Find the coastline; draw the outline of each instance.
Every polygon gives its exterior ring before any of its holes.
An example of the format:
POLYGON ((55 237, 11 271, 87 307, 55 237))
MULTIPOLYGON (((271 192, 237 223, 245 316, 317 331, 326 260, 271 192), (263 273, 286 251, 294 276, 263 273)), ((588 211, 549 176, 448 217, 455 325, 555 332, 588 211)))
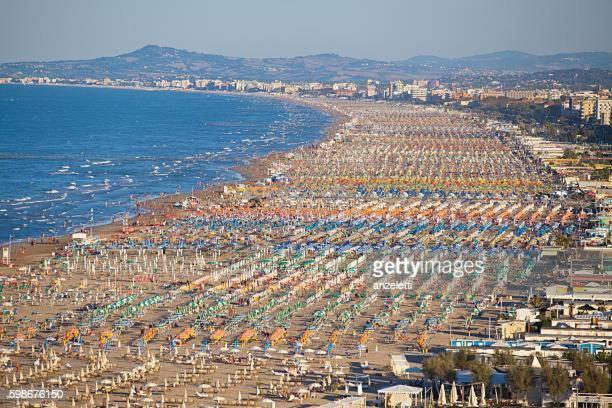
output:
MULTIPOLYGON (((537 201, 532 194, 550 181, 530 159, 504 161, 513 147, 488 131, 490 137, 474 138, 473 118, 441 111, 425 113, 417 107, 315 98, 307 103, 346 112, 320 134, 323 123, 302 134, 315 134, 320 140, 284 146, 289 152, 270 152, 234 169, 247 179, 210 185, 196 193, 202 204, 184 211, 171 205, 187 195, 171 195, 138 203, 151 212, 129 220, 140 225, 122 232, 122 223, 96 227, 96 233, 111 239, 47 257, 54 245, 39 245, 46 262, 36 262, 31 253, 28 265, 1 273, 16 283, 4 288, 17 317, 7 325, 6 343, 22 333, 24 320, 43 328, 6 353, 24 368, 35 366, 39 354, 26 352, 52 336, 65 342, 54 344, 61 364, 50 374, 31 374, 21 383, 25 386, 54 377, 64 378, 87 369, 93 359, 75 348, 98 348, 111 368, 91 374, 78 384, 59 384, 75 395, 110 381, 105 404, 138 401, 179 401, 197 402, 244 399, 260 401, 262 384, 285 381, 276 374, 296 372, 288 359, 294 352, 313 372, 300 380, 299 373, 275 394, 264 394, 284 406, 296 406, 297 389, 325 379, 335 362, 338 384, 354 375, 368 375, 377 380, 362 393, 371 400, 389 382, 389 356, 410 352, 415 367, 422 366, 430 348, 447 346, 454 339, 486 339, 487 323, 499 316, 498 300, 526 299, 525 290, 535 284, 541 289, 559 281, 558 258, 542 257, 541 247, 556 242, 556 238, 538 233, 569 217, 555 199, 537 201), (407 280, 377 279, 378 262, 399 276, 400 263, 424 264, 431 261, 432 268, 407 280), (140 372, 143 362, 152 368, 130 382, 112 380, 125 372, 140 372), (437 195, 440 174, 455 182, 437 195), (291 182, 256 181, 280 173, 291 182), (483 177, 463 182, 461 171, 478 173, 483 177), (498 164, 500 171, 483 169, 479 162, 498 164), (260 361, 260 366, 249 375, 249 361, 260 361), (452 143, 440 143, 441 135, 448 135, 452 143), (189 378, 185 366, 196 368, 189 378), (144 362, 142 347, 151 358, 144 362), (453 147, 459 154, 446 154, 453 147), (339 126, 341 137, 333 138, 339 126)), ((320 405, 342 395, 342 386, 319 389, 307 401, 320 405)), ((105 395, 93 392, 94 404, 105 395)))
MULTIPOLYGON (((238 182, 226 180, 205 189, 194 191, 194 196, 203 201, 210 194, 217 194, 222 191, 223 187, 238 184, 252 184, 268 176, 266 171, 269 165, 273 160, 288 154, 297 149, 311 149, 324 142, 334 137, 338 129, 347 121, 348 117, 330 107, 311 103, 300 98, 282 94, 268 94, 206 90, 189 90, 146 87, 127 87, 98 85, 32 84, 23 86, 38 86, 115 89, 122 90, 181 92, 203 94, 214 94, 231 96, 235 97, 240 96, 270 98, 308 107, 329 114, 331 121, 325 128, 323 137, 285 151, 275 150, 259 157, 252 157, 246 164, 233 166, 228 169, 239 174, 244 179, 238 182)), ((26 239, 0 243, 0 247, 11 246, 11 265, 0 264, 0 273, 7 269, 21 266, 25 264, 38 261, 62 250, 71 240, 72 232, 33 240, 34 246, 26 239)), ((191 196, 191 192, 166 195, 162 197, 155 197, 139 202, 138 208, 144 209, 145 213, 129 216, 128 225, 140 224, 144 225, 160 221, 160 218, 170 218, 187 214, 183 211, 172 206, 175 203, 191 196)), ((86 231, 103 239, 123 233, 124 226, 122 221, 108 219, 96 225, 76 227, 74 231, 86 231)))

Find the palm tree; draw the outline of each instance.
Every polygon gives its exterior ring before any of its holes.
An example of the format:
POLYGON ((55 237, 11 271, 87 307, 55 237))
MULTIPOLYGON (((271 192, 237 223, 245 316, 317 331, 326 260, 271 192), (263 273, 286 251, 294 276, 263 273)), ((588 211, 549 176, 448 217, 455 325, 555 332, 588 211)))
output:
POLYGON ((537 295, 536 295, 532 297, 529 302, 531 306, 537 309, 541 309, 544 305, 544 299, 541 297, 537 295))

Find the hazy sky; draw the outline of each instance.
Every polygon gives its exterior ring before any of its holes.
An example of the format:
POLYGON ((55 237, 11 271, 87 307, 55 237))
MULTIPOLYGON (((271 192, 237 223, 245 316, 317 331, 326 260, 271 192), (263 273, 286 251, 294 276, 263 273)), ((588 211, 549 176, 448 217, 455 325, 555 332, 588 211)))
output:
POLYGON ((125 53, 150 43, 196 51, 234 56, 259 57, 291 56, 330 52, 347 56, 391 60, 402 59, 421 54, 455 57, 511 49, 540 54, 574 51, 612 51, 612 0, 305 0, 201 0, 197 1, 117 0, 0 0, 0 62, 12 61, 91 58, 125 53))

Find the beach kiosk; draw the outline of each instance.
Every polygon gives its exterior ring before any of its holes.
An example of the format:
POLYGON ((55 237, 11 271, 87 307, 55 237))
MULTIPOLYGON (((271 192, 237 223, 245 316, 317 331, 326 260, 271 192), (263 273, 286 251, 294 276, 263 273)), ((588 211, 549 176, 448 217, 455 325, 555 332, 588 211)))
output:
POLYGON ((72 234, 72 240, 77 243, 80 244, 84 244, 87 239, 87 234, 83 232, 77 232, 72 234))
POLYGON ((418 387, 403 385, 396 385, 378 390, 378 395, 379 399, 383 404, 382 406, 386 408, 405 407, 419 406, 423 403, 423 399, 422 395, 423 389, 418 387))
MULTIPOLYGON (((323 405, 318 405, 318 407, 333 408, 366 408, 366 401, 365 397, 350 396, 350 397, 343 398, 323 405)), ((316 406, 311 406, 314 407, 316 406)))

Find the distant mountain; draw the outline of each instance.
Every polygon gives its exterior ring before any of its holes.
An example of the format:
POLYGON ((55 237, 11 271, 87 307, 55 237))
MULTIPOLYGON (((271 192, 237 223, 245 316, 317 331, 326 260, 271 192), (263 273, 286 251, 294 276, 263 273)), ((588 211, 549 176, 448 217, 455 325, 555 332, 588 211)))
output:
POLYGON ((451 59, 430 55, 421 55, 417 56, 401 61, 399 61, 396 63, 410 66, 419 65, 445 65, 449 64, 452 60, 451 59))
POLYGON ((454 65, 459 68, 487 69, 491 70, 504 71, 529 72, 566 69, 582 69, 591 68, 608 69, 612 68, 612 53, 606 52, 590 52, 557 54, 545 56, 541 56, 515 51, 502 51, 493 53, 460 58, 453 61, 454 65))
POLYGON ((417 56, 405 60, 389 62, 345 57, 334 54, 323 54, 285 58, 243 58, 201 53, 167 47, 149 45, 130 53, 87 60, 5 63, 0 65, 0 76, 42 76, 72 78, 115 78, 148 80, 189 76, 205 78, 280 80, 299 81, 342 81, 353 80, 362 81, 369 78, 381 80, 422 78, 435 77, 463 70, 478 72, 531 72, 564 69, 582 69, 589 68, 612 69, 612 52, 598 52, 569 53, 541 56, 514 51, 505 51, 452 59, 433 56, 417 56))
MULTIPOLYGON (((598 85, 604 88, 608 88, 612 87, 612 71, 608 70, 594 69, 575 69, 548 71, 501 75, 496 78, 507 88, 512 88, 518 86, 524 87, 529 84, 555 83, 559 83, 573 89, 579 89, 592 88, 598 85)), ((474 83, 475 86, 481 86, 487 84, 483 81, 479 84, 474 83)))

